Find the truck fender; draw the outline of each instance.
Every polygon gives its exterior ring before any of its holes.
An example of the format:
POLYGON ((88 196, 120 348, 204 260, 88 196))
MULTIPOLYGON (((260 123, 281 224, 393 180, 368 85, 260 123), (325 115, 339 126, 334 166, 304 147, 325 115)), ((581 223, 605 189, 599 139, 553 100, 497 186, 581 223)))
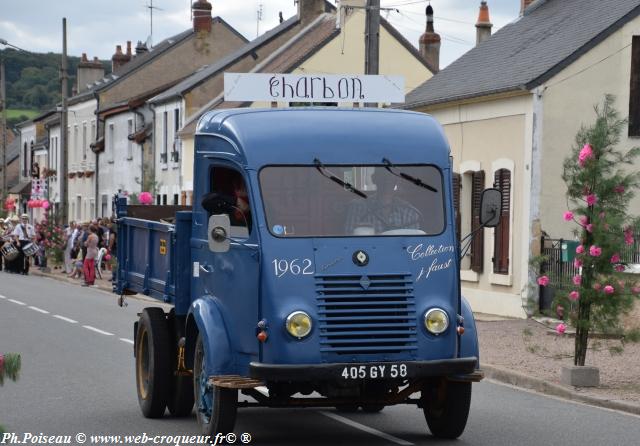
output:
POLYGON ((460 350, 460 357, 469 357, 474 356, 478 358, 478 362, 477 367, 480 367, 479 347, 476 326, 474 316, 470 305, 466 299, 462 296, 462 315, 464 319, 464 334, 460 337, 461 341, 460 350))
POLYGON ((206 362, 206 368, 208 375, 218 375, 233 374, 233 356, 224 319, 215 298, 211 296, 204 296, 197 299, 191 304, 187 318, 186 328, 185 363, 186 367, 192 369, 196 342, 198 334, 202 336, 206 362))

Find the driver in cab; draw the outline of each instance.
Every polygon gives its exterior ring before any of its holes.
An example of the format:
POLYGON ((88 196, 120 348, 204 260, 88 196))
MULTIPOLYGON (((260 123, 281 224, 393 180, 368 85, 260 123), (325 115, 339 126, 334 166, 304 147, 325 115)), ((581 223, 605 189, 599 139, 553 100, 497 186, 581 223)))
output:
POLYGON ((350 204, 347 215, 345 229, 347 234, 360 235, 370 235, 381 234, 385 232, 403 229, 410 229, 419 230, 422 216, 418 210, 408 202, 398 196, 398 190, 397 177, 383 168, 377 168, 371 178, 376 187, 375 193, 365 199, 361 198, 355 200, 350 204))

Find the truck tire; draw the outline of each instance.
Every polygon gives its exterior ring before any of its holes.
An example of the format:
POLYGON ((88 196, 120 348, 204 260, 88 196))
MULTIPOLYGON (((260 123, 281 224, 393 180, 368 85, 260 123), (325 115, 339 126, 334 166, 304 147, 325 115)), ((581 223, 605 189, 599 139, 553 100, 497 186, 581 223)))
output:
POLYGON ((169 312, 168 323, 171 338, 173 341, 172 345, 173 349, 171 352, 171 388, 169 398, 166 406, 173 417, 185 417, 191 415, 194 404, 193 381, 193 375, 177 375, 179 351, 180 332, 177 330, 174 309, 169 312))
POLYGON ((141 314, 136 335, 136 383, 138 399, 143 415, 148 418, 158 418, 164 415, 169 395, 168 391, 170 384, 171 373, 169 351, 170 347, 169 334, 165 314, 161 308, 145 308, 141 314))
POLYGON ((237 410, 238 393, 237 389, 222 388, 215 386, 210 386, 207 384, 208 378, 205 368, 206 361, 202 337, 198 334, 194 355, 193 384, 194 397, 196 406, 197 421, 201 428, 204 435, 214 436, 218 433, 228 433, 233 432, 236 418, 237 410))
POLYGON ((425 418, 432 435, 438 438, 454 439, 459 437, 465 429, 468 417, 471 400, 471 383, 467 382, 453 382, 444 380, 436 384, 429 384, 424 387, 422 391, 422 405, 425 418))
POLYGON ((382 405, 371 404, 367 404, 362 406, 362 410, 366 413, 377 413, 381 412, 384 408, 386 406, 382 405))

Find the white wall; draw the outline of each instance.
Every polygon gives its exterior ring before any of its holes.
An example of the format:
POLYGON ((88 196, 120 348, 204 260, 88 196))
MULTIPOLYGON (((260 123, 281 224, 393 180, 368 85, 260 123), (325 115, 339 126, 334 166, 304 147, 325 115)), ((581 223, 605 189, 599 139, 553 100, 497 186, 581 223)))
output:
POLYGON ((91 150, 89 146, 95 139, 97 121, 95 113, 97 102, 94 98, 83 102, 69 106, 68 119, 68 173, 75 173, 75 177, 68 180, 68 197, 69 207, 68 214, 69 220, 84 222, 96 218, 95 185, 96 177, 95 173, 96 165, 96 156, 91 150), (94 172, 91 176, 86 176, 86 172, 94 172), (78 175, 82 172, 83 176, 78 175))
POLYGON ((125 191, 129 193, 137 193, 141 192, 142 164, 142 147, 134 141, 129 141, 128 136, 140 130, 139 118, 132 112, 125 112, 105 118, 105 150, 99 156, 99 201, 97 209, 98 216, 109 217, 112 212, 112 197, 119 191, 125 191))
MULTIPOLYGON (((157 106, 154 110, 154 150, 156 179, 158 190, 158 196, 154 197, 157 204, 159 195, 161 204, 174 204, 175 195, 179 196, 177 204, 180 204, 181 186, 182 181, 181 174, 182 157, 183 153, 180 140, 176 138, 176 130, 180 128, 184 120, 184 105, 182 100, 175 100, 157 106), (179 156, 178 161, 172 160, 172 154, 176 150, 179 156), (179 121, 176 127, 176 109, 179 114, 179 121), (162 156, 166 149, 166 163, 162 156)), ((193 165, 184 168, 192 170, 193 165)))

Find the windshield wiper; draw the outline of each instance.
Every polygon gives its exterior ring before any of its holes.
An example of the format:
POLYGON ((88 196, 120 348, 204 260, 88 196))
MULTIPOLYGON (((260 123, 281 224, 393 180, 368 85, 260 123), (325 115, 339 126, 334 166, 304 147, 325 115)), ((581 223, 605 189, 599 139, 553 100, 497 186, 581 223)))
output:
POLYGON ((382 162, 386 165, 385 167, 390 173, 394 175, 402 178, 412 183, 417 186, 422 187, 435 193, 439 192, 437 189, 423 182, 420 178, 414 177, 404 172, 397 172, 393 170, 396 166, 390 162, 387 158, 383 158, 382 162))
POLYGON ((361 197, 366 199, 367 197, 365 193, 359 190, 349 183, 344 181, 338 177, 330 171, 316 158, 314 162, 316 169, 325 177, 333 181, 341 186, 345 189, 361 197))

